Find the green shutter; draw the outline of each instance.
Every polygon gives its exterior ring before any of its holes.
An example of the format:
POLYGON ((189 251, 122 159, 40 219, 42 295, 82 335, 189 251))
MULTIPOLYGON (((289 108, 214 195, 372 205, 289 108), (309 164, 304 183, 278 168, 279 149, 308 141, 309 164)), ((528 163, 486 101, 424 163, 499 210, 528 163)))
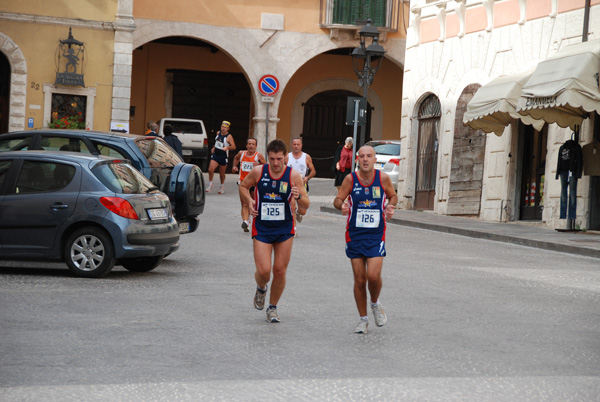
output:
POLYGON ((365 21, 368 19, 372 19, 374 25, 380 27, 384 27, 386 22, 386 6, 387 0, 334 0, 333 21, 331 21, 335 24, 354 25, 359 25, 358 21, 365 21))

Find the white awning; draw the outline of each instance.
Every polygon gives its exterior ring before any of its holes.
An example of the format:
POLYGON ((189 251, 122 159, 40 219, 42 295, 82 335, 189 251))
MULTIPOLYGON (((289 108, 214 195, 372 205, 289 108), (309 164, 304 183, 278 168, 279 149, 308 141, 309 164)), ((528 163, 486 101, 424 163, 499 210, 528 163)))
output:
POLYGON ((475 129, 481 129, 487 133, 494 132, 497 136, 501 136, 506 126, 511 123, 512 119, 521 119, 525 124, 532 125, 540 131, 545 122, 541 120, 536 120, 529 116, 524 116, 516 112, 517 102, 521 94, 521 89, 531 76, 532 71, 496 78, 480 88, 468 104, 463 119, 463 123, 475 129))
POLYGON ((560 50, 553 56, 539 63, 531 77, 523 87, 522 94, 517 103, 517 111, 523 115, 528 115, 536 119, 542 119, 548 123, 555 123, 564 128, 569 127, 574 130, 575 125, 581 125, 583 119, 587 117, 589 112, 595 111, 600 113, 600 95, 598 77, 600 66, 600 39, 568 46, 560 50))

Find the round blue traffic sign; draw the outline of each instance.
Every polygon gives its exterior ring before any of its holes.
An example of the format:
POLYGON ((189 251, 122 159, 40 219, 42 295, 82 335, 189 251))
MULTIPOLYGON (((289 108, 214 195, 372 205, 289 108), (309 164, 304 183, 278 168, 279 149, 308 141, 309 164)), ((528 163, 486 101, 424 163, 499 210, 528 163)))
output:
POLYGON ((267 74, 260 78, 258 85, 258 89, 263 96, 273 96, 278 92, 279 88, 279 82, 277 78, 273 75, 267 74))

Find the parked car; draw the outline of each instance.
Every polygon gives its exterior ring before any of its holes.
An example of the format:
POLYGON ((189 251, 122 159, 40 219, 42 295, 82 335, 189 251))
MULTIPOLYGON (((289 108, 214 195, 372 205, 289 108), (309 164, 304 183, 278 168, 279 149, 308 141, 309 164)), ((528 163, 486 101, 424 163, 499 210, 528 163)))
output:
POLYGON ((169 198, 156 187, 127 161, 101 156, 69 152, 32 151, 0 152, 0 259, 22 260, 63 260, 73 274, 83 277, 103 277, 118 263, 130 271, 141 272, 150 271, 159 265, 165 255, 179 249, 179 232, 178 225, 172 214, 169 198))
POLYGON ((173 132, 178 138, 182 142, 183 158, 186 162, 197 164, 203 171, 207 171, 210 159, 210 150, 208 147, 208 139, 205 126, 202 120, 195 119, 175 118, 164 118, 159 121, 159 130, 158 134, 164 138, 164 125, 171 125, 173 132))
POLYGON ((17 132, 0 135, 0 151, 23 150, 39 150, 68 151, 126 159, 158 188, 169 196, 175 217, 179 225, 180 233, 192 233, 198 228, 198 216, 203 213, 205 201, 204 180, 201 170, 194 164, 186 164, 176 152, 161 139, 155 136, 146 136, 79 130, 45 129, 17 132))
POLYGON ((398 182, 401 145, 401 140, 373 140, 364 144, 373 147, 376 153, 376 159, 375 168, 388 174, 395 188, 398 182))

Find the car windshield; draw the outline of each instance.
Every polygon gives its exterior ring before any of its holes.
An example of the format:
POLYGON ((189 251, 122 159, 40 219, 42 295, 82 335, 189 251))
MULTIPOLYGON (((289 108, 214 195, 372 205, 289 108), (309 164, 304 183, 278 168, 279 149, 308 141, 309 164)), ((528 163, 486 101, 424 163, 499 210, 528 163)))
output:
POLYGON ((377 154, 384 155, 400 155, 400 144, 390 143, 369 143, 368 145, 372 146, 377 154))
POLYGON ((136 139, 135 143, 145 156, 152 168, 172 168, 183 161, 177 152, 176 152, 165 143, 156 138, 146 137, 136 139))
POLYGON ((167 121, 172 127, 174 133, 203 133, 202 127, 201 127, 200 123, 196 122, 176 121, 167 121))
POLYGON ((126 163, 121 163, 107 162, 96 165, 92 170, 93 174, 110 190, 122 194, 144 194, 156 187, 147 179, 130 165, 126 163))

